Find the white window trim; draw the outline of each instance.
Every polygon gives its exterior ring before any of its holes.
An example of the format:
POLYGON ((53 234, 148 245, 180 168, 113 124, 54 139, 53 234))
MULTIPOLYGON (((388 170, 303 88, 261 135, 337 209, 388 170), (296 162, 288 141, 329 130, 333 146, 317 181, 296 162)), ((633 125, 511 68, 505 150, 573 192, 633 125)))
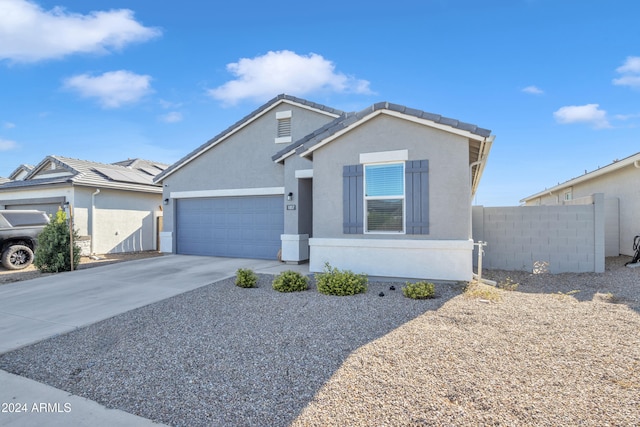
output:
POLYGON ((384 162, 368 163, 363 166, 363 213, 364 217, 363 222, 364 225, 363 230, 363 234, 382 235, 402 235, 406 234, 406 176, 405 174, 406 162, 402 161, 393 161, 395 162, 386 161, 384 162), (402 178, 403 196, 366 196, 366 172, 367 166, 380 165, 391 165, 394 164, 402 164, 402 178), (368 227, 367 214, 368 210, 367 203, 368 200, 379 200, 398 199, 402 198, 402 212, 403 216, 402 221, 402 231, 368 231, 368 227))
POLYGON ((360 164, 371 164, 375 163, 396 162, 406 162, 408 159, 408 150, 399 150, 379 152, 365 153, 361 153, 359 156, 360 164))
POLYGON ((275 143, 278 144, 287 143, 291 143, 292 141, 292 137, 290 136, 286 136, 288 137, 276 137, 275 139, 275 143))

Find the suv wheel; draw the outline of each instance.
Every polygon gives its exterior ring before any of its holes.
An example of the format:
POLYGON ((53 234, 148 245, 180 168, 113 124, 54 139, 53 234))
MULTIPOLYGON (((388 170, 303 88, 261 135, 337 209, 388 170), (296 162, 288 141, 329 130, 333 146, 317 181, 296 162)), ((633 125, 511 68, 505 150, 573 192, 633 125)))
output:
POLYGON ((6 248, 1 257, 1 264, 7 269, 12 270, 16 270, 25 268, 33 262, 34 256, 33 251, 28 246, 20 245, 13 245, 6 248))

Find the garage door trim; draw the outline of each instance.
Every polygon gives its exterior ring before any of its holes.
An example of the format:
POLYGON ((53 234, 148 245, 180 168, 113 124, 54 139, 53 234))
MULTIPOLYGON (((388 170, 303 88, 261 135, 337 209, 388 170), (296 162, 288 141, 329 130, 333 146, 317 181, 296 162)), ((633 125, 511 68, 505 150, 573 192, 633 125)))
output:
POLYGON ((251 188, 229 189, 211 190, 189 191, 170 192, 170 198, 174 199, 187 198, 206 198, 221 197, 256 196, 283 195, 285 191, 284 187, 262 187, 260 188, 251 188))

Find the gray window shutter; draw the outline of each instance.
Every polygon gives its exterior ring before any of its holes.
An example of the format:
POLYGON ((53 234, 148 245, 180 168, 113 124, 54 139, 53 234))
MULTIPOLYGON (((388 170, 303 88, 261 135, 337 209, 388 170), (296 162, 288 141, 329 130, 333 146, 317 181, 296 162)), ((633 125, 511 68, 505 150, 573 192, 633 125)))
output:
POLYGON ((343 167, 343 234, 363 234, 363 223, 364 219, 363 206, 364 200, 363 193, 364 189, 363 180, 363 165, 348 165, 343 167))
POLYGON ((429 234, 429 197, 428 160, 418 160, 416 161, 407 161, 405 167, 405 187, 406 209, 406 234, 429 234))

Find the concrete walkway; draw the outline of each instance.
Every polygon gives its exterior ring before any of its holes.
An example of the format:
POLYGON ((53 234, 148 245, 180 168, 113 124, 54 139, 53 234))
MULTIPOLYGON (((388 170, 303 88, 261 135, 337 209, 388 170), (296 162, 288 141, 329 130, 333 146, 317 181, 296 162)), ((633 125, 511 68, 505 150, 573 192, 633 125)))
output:
MULTIPOLYGON (((290 269, 308 274, 308 265, 286 265, 276 261, 176 255, 165 256, 126 262, 54 275, 0 286, 0 353, 7 352, 117 315, 235 275, 237 268, 251 268, 254 272, 275 274, 290 269)), ((0 409, 16 409, 16 403, 27 412, 0 412, 0 425, 30 426, 123 425, 158 425, 148 420, 121 411, 108 409, 94 402, 28 379, 0 371, 0 409)))

